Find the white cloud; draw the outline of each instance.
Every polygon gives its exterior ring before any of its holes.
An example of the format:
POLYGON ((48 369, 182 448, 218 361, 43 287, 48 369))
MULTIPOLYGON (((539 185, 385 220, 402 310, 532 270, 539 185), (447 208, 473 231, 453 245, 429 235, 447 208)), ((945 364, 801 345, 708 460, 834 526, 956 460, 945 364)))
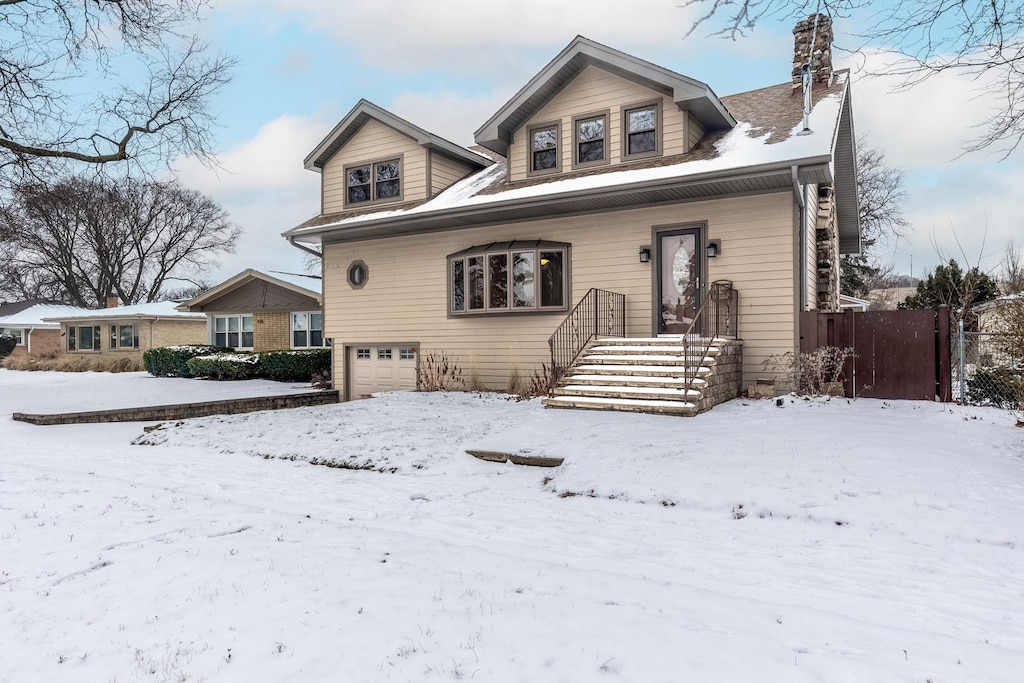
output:
POLYGON ((319 208, 319 175, 303 169, 303 159, 336 122, 336 115, 320 112, 308 117, 282 115, 259 128, 254 137, 220 154, 219 159, 222 168, 210 169, 192 159, 181 159, 176 165, 177 176, 184 185, 201 190, 215 199, 244 231, 235 254, 225 257, 219 273, 209 275, 214 283, 245 269, 298 271, 302 268, 303 252, 289 246, 279 234, 317 213, 319 208))
POLYGON ((372 2, 339 4, 336 0, 221 0, 220 6, 244 5, 249 13, 258 1, 263 3, 267 11, 289 16, 305 15, 312 28, 330 33, 346 45, 352 46, 369 62, 403 72, 417 72, 440 68, 449 73, 487 75, 502 81, 509 77, 520 84, 549 59, 577 33, 643 57, 655 58, 668 49, 676 53, 689 48, 693 41, 682 41, 691 24, 692 11, 667 0, 589 0, 585 2, 538 0, 504 0, 495 3, 476 0, 376 0, 372 2))

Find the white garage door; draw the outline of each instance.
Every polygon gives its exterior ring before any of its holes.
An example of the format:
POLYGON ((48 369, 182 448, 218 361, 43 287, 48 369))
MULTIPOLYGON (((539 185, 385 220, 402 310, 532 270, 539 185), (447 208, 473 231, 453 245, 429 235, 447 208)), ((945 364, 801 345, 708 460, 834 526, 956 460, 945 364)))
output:
POLYGON ((415 390, 417 386, 417 348, 412 346, 367 345, 348 347, 349 358, 351 398, 362 398, 378 392, 401 390, 415 390))

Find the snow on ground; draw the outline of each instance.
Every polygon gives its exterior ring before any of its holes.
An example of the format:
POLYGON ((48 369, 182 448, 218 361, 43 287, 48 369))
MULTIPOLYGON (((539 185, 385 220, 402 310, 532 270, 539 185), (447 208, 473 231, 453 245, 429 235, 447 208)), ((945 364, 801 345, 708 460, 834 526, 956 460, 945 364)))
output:
MULTIPOLYGON (((9 421, 8 414, 55 392, 118 392, 139 378, 96 375, 0 373, 0 681, 593 681, 965 681, 1020 681, 1024 663, 1024 436, 1005 412, 915 402, 845 401, 730 402, 696 418, 549 410, 496 395, 398 393, 338 406, 188 420, 143 433, 143 424, 38 427, 9 421), (481 462, 463 453, 467 447, 566 457, 560 468, 544 469, 481 462)), ((169 402, 186 385, 153 379, 169 402)))

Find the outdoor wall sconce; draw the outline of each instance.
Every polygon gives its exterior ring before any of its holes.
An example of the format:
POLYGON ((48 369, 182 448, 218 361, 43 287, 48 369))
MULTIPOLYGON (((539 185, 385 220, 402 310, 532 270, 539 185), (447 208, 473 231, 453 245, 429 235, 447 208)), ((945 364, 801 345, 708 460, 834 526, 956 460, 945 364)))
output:
POLYGON ((639 253, 639 259, 641 263, 646 263, 650 262, 651 258, 651 251, 649 247, 641 247, 639 253))
POLYGON ((707 245, 706 250, 706 256, 709 258, 715 258, 720 255, 721 251, 721 245, 720 240, 710 240, 707 245))

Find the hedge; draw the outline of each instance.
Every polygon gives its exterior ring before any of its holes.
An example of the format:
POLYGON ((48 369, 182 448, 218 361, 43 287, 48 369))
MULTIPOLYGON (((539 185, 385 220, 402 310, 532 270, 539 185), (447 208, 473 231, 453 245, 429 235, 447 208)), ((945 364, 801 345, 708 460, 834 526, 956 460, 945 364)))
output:
POLYGON ((329 373, 331 364, 330 349, 315 349, 313 350, 285 351, 274 351, 262 353, 260 362, 262 366, 263 376, 269 379, 279 381, 310 381, 316 373, 329 373))
POLYGON ((230 352, 191 357, 186 363, 190 376, 222 380, 252 379, 261 377, 261 369, 260 354, 230 352))
POLYGON ((143 364, 146 371, 155 376, 182 377, 192 377, 187 362, 192 358, 217 353, 232 353, 233 349, 209 345, 175 345, 145 350, 143 357, 143 364))
POLYGON ((12 353, 17 344, 17 341, 15 337, 10 335, 0 335, 0 360, 12 353))

